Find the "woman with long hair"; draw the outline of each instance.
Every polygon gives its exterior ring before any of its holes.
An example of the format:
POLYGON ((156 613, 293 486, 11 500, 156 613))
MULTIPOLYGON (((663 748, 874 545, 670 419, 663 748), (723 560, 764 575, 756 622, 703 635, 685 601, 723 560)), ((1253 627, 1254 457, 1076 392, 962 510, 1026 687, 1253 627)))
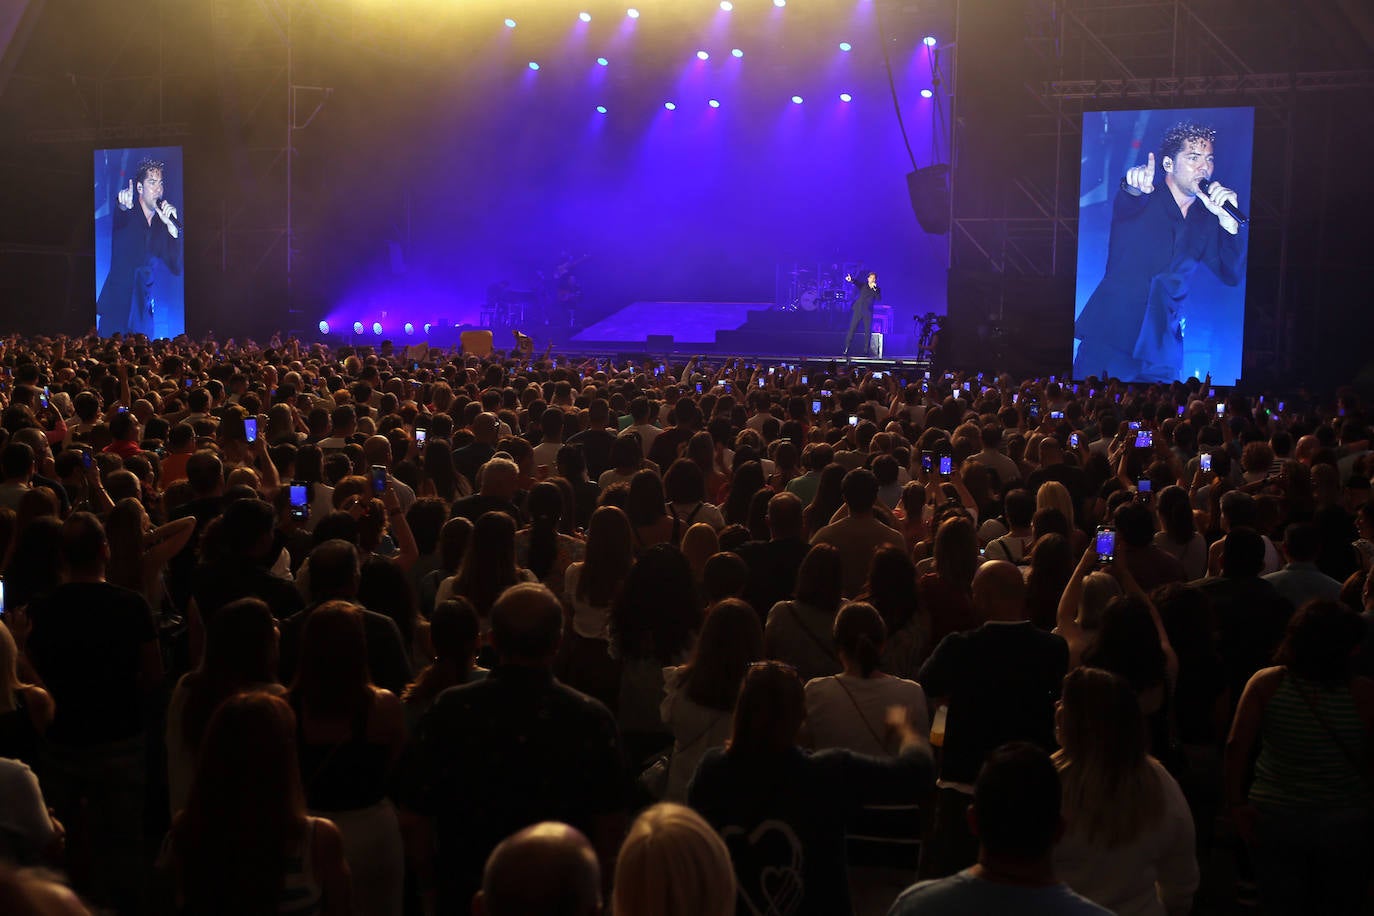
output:
POLYGON ((784 911, 799 914, 835 914, 852 912, 847 872, 845 831, 866 805, 915 803, 931 784, 932 766, 929 745, 898 710, 889 713, 883 727, 895 731, 900 753, 895 757, 872 757, 837 748, 808 754, 796 742, 806 712, 804 688, 794 669, 774 660, 750 665, 736 703, 731 736, 725 748, 713 748, 705 754, 688 789, 688 801, 722 836, 776 837, 783 842, 741 843, 732 853, 739 898, 737 913, 784 911))
POLYGON ((918 606, 929 609, 931 633, 930 645, 933 650, 948 633, 970 630, 977 625, 972 608, 972 581, 980 563, 976 531, 971 521, 961 514, 944 519, 936 530, 933 548, 934 571, 921 576, 918 582, 918 606))
POLYGON ((7 624, 0 623, 0 758, 16 759, 32 767, 37 766, 42 737, 53 720, 55 709, 51 696, 43 687, 21 681, 19 674, 19 650, 7 624))
POLYGON ((476 664, 476 655, 480 642, 479 621, 475 610, 465 598, 454 598, 438 604, 431 615, 429 632, 433 650, 433 662, 420 670, 413 682, 406 687, 401 699, 404 706, 408 732, 413 733, 420 720, 440 693, 448 687, 484 679, 489 672, 476 664))
POLYGON ((1048 534, 1035 541, 1029 555, 1026 602, 1027 616, 1034 625, 1046 631, 1052 630, 1056 624, 1057 611, 1064 588, 1073 573, 1075 564, 1069 540, 1058 534, 1048 534))
POLYGON ((883 670, 900 678, 914 678, 922 663, 931 650, 928 617, 919 612, 915 566, 907 552, 889 545, 879 549, 872 558, 866 584, 854 600, 872 605, 882 618, 886 635, 881 654, 881 666, 883 670))
POLYGON ((691 569, 694 581, 700 591, 704 594, 703 584, 705 567, 709 558, 721 550, 717 530, 707 524, 699 522, 690 526, 682 537, 681 550, 691 569))
POLYGON ((23 607, 56 588, 61 580, 61 535, 63 524, 58 518, 45 517, 34 520, 25 530, 22 538, 16 538, 4 571, 5 602, 7 607, 23 607))
POLYGON ((418 614, 418 600, 407 573, 394 563, 382 557, 371 556, 361 562, 356 601, 368 610, 391 618, 396 624, 407 652, 413 664, 428 655, 425 640, 425 628, 418 614))
POLYGON ((692 524, 702 522, 718 531, 726 525, 718 507, 708 501, 708 492, 705 478, 699 466, 688 459, 682 458, 672 462, 663 480, 667 503, 665 507, 673 522, 671 542, 675 544, 680 543, 684 533, 692 524))
POLYGON ((588 525, 585 560, 569 564, 564 580, 563 602, 570 610, 557 663, 559 679, 601 700, 612 710, 617 707, 620 684, 620 664, 609 655, 609 629, 612 607, 635 562, 631 524, 625 513, 613 506, 602 506, 593 512, 588 525))
POLYGON ((1189 912, 1199 879, 1193 819, 1180 787, 1160 762, 1149 755, 1145 723, 1134 691, 1124 678, 1100 669, 1085 667, 1070 672, 1064 679, 1061 703, 1056 712, 1056 736, 1062 748, 1053 755, 1063 786, 1062 802, 1067 831, 1054 850, 1054 875, 1079 894, 1123 916, 1159 916, 1189 912))
POLYGON ((421 579, 419 590, 419 610, 422 616, 428 616, 435 606, 437 592, 444 581, 459 572, 474 526, 466 517, 456 516, 448 519, 440 530, 438 545, 438 566, 421 579))
POLYGON ((705 750, 723 745, 729 736, 735 701, 748 666, 763 657, 763 633, 757 614, 751 606, 739 599, 726 599, 709 609, 691 657, 684 665, 664 669, 665 696, 660 706, 661 719, 672 730, 674 742, 668 761, 664 800, 685 802, 687 786, 705 750))
POLYGON ((699 431, 688 440, 683 457, 701 471, 705 500, 713 503, 729 481, 728 473, 722 464, 723 447, 718 449, 715 439, 709 431, 699 431))
POLYGON ((303 626, 298 666, 287 699, 297 716, 300 761, 307 807, 334 822, 342 833, 345 856, 355 877, 356 907, 360 916, 400 916, 404 870, 400 828, 396 812, 386 795, 389 775, 405 741, 404 711, 396 695, 373 685, 368 669, 366 640, 360 609, 345 601, 329 601, 311 611, 303 626))
POLYGON ((228 697, 246 690, 258 690, 273 693, 283 692, 277 681, 279 633, 270 610, 265 602, 255 598, 243 598, 225 605, 210 620, 203 659, 198 667, 182 676, 173 691, 167 711, 166 739, 170 808, 173 815, 185 806, 191 784, 196 757, 209 721, 216 708, 228 697))
POLYGON ((718 834, 698 813, 682 805, 666 802, 649 807, 637 817, 623 841, 616 861, 614 893, 609 916, 733 916, 736 912, 736 884, 728 849, 718 834))
POLYGON ((1195 517, 1187 490, 1179 486, 1168 486, 1158 494, 1157 512, 1161 530, 1153 535, 1153 545, 1179 560, 1183 567, 1186 580, 1191 581, 1202 578, 1206 575, 1208 554, 1206 540, 1197 529, 1195 517))
POLYGON ((436 603, 460 595, 471 601, 482 622, 484 635, 489 628, 488 616, 495 601, 506 588, 519 582, 535 581, 533 574, 517 565, 515 554, 515 522, 508 513, 488 510, 477 519, 458 573, 443 582, 436 595, 436 603))
POLYGON ((730 481, 728 493, 721 508, 726 524, 738 524, 748 526, 750 502, 755 494, 766 487, 765 478, 761 463, 755 460, 750 460, 738 465, 734 470, 730 481))
POLYGON ((831 544, 818 544, 811 547, 804 558, 798 571, 795 598, 778 602, 768 612, 765 628, 765 651, 767 656, 793 665, 804 682, 842 670, 842 665, 834 645, 832 632, 835 617, 842 600, 842 562, 839 550, 831 544))
POLYGON ((702 623, 703 607, 693 581, 691 569, 681 551, 670 545, 659 545, 646 551, 634 564, 612 606, 609 621, 610 654, 622 663, 617 709, 620 726, 631 760, 641 760, 665 747, 673 738, 664 726, 658 709, 663 696, 663 668, 684 663, 689 656, 702 623))
POLYGON ((647 465, 639 434, 632 431, 626 431, 617 436, 611 445, 609 452, 609 467, 598 476, 597 483, 599 488, 603 490, 616 483, 630 483, 636 474, 647 465))
POLYGON ((1225 748, 1225 787, 1232 820, 1252 855, 1263 911, 1281 916, 1309 913, 1349 916, 1365 912, 1374 819, 1374 767, 1369 749, 1374 735, 1374 680, 1352 674, 1352 657, 1366 636, 1367 623, 1352 610, 1333 600, 1312 600, 1291 618, 1272 667, 1261 669, 1246 683, 1225 748), (1247 779, 1256 744, 1260 745, 1252 783, 1247 779))
POLYGON ((295 715, 284 700, 262 693, 243 693, 225 700, 210 720, 186 806, 173 821, 166 860, 175 882, 178 911, 213 916, 274 916, 282 912, 344 916, 353 912, 351 880, 338 829, 328 820, 307 815, 297 755, 295 715))
MULTIPOLYGON (((680 541, 679 523, 669 515, 663 481, 657 470, 646 468, 635 473, 629 482, 628 497, 626 509, 633 532, 636 551, 642 551, 657 544, 673 542, 675 531, 680 541)), ((603 495, 607 488, 603 487, 603 495)))
POLYGON ((515 545, 517 565, 530 570, 537 579, 557 594, 562 594, 566 571, 570 564, 584 559, 586 546, 584 541, 560 532, 560 521, 563 517, 565 508, 563 493, 555 483, 545 481, 536 485, 531 491, 527 500, 526 510, 531 520, 528 526, 517 531, 515 545))
POLYGON ((805 530, 804 535, 808 539, 818 531, 830 523, 833 516, 844 504, 842 492, 842 483, 847 470, 844 466, 832 463, 821 471, 819 481, 814 498, 804 511, 803 516, 805 530))
POLYGON ((421 466, 424 477, 423 490, 432 489, 434 495, 451 504, 456 500, 471 495, 471 487, 466 478, 455 470, 453 459, 453 451, 448 441, 441 438, 427 439, 421 455, 421 466))
POLYGON ((1060 482, 1051 480, 1041 484, 1036 494, 1037 510, 1051 508, 1058 510, 1068 523, 1070 544, 1076 555, 1087 548, 1087 535, 1077 524, 1077 511, 1069 490, 1060 482))

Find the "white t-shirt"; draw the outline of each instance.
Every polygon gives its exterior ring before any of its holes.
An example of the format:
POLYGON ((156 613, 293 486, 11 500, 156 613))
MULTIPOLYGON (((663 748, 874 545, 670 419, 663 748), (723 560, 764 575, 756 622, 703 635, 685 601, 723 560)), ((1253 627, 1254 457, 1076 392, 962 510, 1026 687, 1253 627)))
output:
POLYGON ((806 725, 812 747, 818 749, 840 747, 871 755, 896 756, 900 738, 890 734, 885 722, 887 708, 894 705, 908 707, 913 728, 923 735, 928 735, 929 723, 927 701, 922 687, 916 682, 876 672, 874 677, 863 678, 842 674, 811 679, 805 686, 806 725))

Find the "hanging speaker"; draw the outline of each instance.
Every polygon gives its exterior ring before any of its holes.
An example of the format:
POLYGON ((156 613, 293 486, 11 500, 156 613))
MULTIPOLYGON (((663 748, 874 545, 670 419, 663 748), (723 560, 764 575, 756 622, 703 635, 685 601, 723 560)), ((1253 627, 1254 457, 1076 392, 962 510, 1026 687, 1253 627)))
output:
POLYGON ((908 190, 913 210, 922 229, 929 234, 946 234, 950 228, 950 200, 948 182, 948 164, 937 164, 916 170, 907 174, 908 190))

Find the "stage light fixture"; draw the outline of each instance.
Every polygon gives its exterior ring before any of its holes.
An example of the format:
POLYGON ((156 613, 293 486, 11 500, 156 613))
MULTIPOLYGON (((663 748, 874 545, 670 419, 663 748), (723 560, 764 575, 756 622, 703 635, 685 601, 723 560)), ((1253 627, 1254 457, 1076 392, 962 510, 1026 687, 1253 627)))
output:
POLYGON ((702 61, 709 59, 709 53, 704 50, 699 50, 695 53, 697 58, 702 61))
POLYGON ((364 327, 361 321, 355 321, 353 325, 353 330, 354 334, 362 334, 364 330, 364 327))
POLYGON ((664 103, 664 108, 667 110, 672 111, 676 109, 676 105, 673 101, 669 101, 664 103))
POLYGON ((842 102, 848 102, 852 101, 852 97, 850 93, 844 92, 846 93, 841 93, 839 97, 842 102))
POLYGON ((579 14, 579 18, 582 22, 587 23, 591 22, 591 14, 584 11, 579 14))
POLYGON ((534 61, 530 61, 528 64, 528 68, 532 71, 537 71, 540 69, 540 65, 534 61))
POLYGON ((609 62, 607 58, 603 57, 598 57, 595 62, 600 66, 604 67, 608 66, 609 62))
POLYGON ((721 10, 728 12, 733 10, 733 3, 729 0, 721 0, 719 5, 721 10))
POLYGON ((845 41, 839 44, 839 49, 843 52, 848 52, 852 49, 852 45, 849 42, 845 41))
POLYGON ((598 113, 603 114, 607 114, 607 108, 602 105, 598 105, 595 109, 598 113))
POLYGON ((330 330, 330 326, 328 321, 323 320, 319 322, 318 327, 321 334, 325 335, 329 334, 330 330))
POLYGON ((937 39, 933 36, 927 36, 923 39, 923 43, 928 47, 934 47, 937 43, 937 39))
POLYGON ((403 326, 403 330, 405 334, 409 336, 414 334, 414 326, 412 322, 406 322, 403 326))
POLYGON ((627 16, 632 19, 637 19, 640 15, 639 11, 635 8, 629 8, 627 11, 627 16))
POLYGON ((786 7, 786 0, 773 0, 773 5, 778 8, 786 7))
POLYGON ((709 107, 714 109, 719 108, 721 104, 718 100, 714 99, 710 99, 708 102, 709 107))
POLYGON ((504 24, 507 28, 511 29, 515 28, 517 24, 516 20, 509 18, 504 19, 504 24))
POLYGON ((731 52, 732 56, 738 59, 744 57, 744 52, 738 48, 734 48, 731 52))
POLYGON ((375 335, 379 336, 382 334, 383 328, 380 322, 374 322, 372 326, 372 330, 375 335))
POLYGON ((920 90, 920 94, 922 98, 929 99, 933 97, 933 91, 928 88, 920 90))
POLYGON ((799 105, 803 103, 803 99, 800 95, 795 95, 790 98, 793 104, 799 105))
POLYGON ((423 330, 426 336, 430 333, 432 326, 430 323, 425 323, 423 326, 423 330))

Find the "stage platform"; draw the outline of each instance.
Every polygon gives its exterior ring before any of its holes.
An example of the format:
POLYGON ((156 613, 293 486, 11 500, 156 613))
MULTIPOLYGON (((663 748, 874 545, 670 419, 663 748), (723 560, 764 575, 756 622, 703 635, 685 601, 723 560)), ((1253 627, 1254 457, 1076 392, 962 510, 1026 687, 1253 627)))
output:
POLYGON ((644 344, 650 337, 669 336, 689 347, 714 346, 718 331, 739 329, 751 319, 751 313, 765 312, 773 307, 771 302, 747 302, 636 301, 572 335, 568 342, 572 346, 587 344, 644 344))

